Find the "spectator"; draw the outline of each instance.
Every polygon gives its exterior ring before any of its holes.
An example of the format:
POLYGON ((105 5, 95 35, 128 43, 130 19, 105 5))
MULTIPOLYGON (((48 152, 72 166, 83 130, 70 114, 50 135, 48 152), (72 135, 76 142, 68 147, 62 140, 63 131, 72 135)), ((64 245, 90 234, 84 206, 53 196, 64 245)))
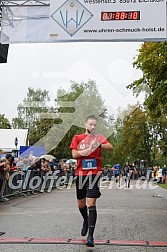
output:
POLYGON ((120 186, 120 182, 121 170, 121 166, 119 161, 118 163, 114 165, 112 169, 113 169, 113 171, 116 183, 119 182, 119 186, 120 186))
POLYGON ((2 198, 4 190, 3 186, 4 180, 4 171, 6 163, 6 158, 1 158, 0 163, 0 198, 2 198))
POLYGON ((4 195, 6 184, 9 178, 9 174, 10 168, 12 161, 12 155, 10 154, 6 154, 6 158, 2 160, 4 161, 2 162, 1 163, 1 188, 0 197, 4 199, 3 200, 7 201, 8 200, 5 196, 4 198, 4 195))
POLYGON ((107 175, 109 179, 110 182, 113 174, 113 171, 111 167, 110 166, 107 170, 107 175))
POLYGON ((54 172, 54 166, 53 159, 50 159, 48 163, 48 164, 50 168, 50 170, 54 172))
POLYGON ((125 177, 126 188, 130 188, 130 169, 131 169, 129 164, 129 160, 128 162, 127 160, 123 168, 123 173, 126 178, 125 177))
POLYGON ((152 180, 157 181, 158 177, 158 167, 156 166, 154 166, 153 170, 154 168, 154 179, 152 180))
POLYGON ((152 176, 152 167, 147 167, 146 172, 146 178, 148 182, 151 180, 152 176))
POLYGON ((162 168, 162 173, 163 179, 163 183, 166 183, 166 179, 167 169, 165 164, 162 168))
POLYGON ((15 158, 16 168, 16 170, 20 170, 20 167, 21 163, 20 158, 15 158))
POLYGON ((160 166, 158 169, 158 183, 161 183, 162 181, 162 168, 160 166))

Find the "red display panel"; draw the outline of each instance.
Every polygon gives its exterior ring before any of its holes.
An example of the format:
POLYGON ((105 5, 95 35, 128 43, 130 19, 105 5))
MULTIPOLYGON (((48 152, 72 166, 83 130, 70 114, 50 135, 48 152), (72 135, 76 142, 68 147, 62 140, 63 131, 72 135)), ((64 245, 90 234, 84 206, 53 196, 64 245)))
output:
POLYGON ((140 11, 118 11, 116 12, 101 12, 101 21, 105 21, 120 20, 140 20, 140 11))

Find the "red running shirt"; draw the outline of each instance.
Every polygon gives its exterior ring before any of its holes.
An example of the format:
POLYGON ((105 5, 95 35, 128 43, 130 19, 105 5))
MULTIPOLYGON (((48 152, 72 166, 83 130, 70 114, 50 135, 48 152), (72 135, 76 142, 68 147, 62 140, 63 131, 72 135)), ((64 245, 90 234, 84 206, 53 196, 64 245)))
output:
MULTIPOLYGON (((92 172, 92 174, 96 174, 100 171, 102 170, 101 153, 101 148, 96 148, 90 155, 77 158, 77 165, 76 172, 76 176, 85 176, 89 173, 92 172), (93 160, 95 159, 96 161, 96 168, 90 168, 84 169, 83 164, 84 160, 93 160)), ((73 138, 70 147, 70 149, 74 149, 80 151, 78 150, 83 150, 89 148, 91 142, 95 139, 101 144, 105 144, 110 142, 101 134, 95 135, 96 134, 88 135, 84 134, 76 135, 73 138)))

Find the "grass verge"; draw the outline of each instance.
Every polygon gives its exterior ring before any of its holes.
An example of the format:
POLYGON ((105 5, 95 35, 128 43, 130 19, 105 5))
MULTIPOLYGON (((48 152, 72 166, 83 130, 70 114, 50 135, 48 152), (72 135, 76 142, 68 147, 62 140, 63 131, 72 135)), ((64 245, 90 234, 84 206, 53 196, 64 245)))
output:
POLYGON ((167 190, 167 184, 165 184, 159 183, 158 185, 163 188, 167 190))

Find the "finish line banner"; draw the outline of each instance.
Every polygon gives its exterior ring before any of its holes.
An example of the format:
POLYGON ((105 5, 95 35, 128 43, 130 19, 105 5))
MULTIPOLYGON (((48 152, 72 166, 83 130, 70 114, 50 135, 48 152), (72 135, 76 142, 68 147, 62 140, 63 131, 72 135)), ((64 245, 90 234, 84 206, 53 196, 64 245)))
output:
POLYGON ((60 0, 50 0, 50 39, 54 41, 111 41, 118 40, 122 41, 129 40, 164 40, 167 38, 166 29, 166 0, 79 0, 68 0, 64 1, 60 0))

